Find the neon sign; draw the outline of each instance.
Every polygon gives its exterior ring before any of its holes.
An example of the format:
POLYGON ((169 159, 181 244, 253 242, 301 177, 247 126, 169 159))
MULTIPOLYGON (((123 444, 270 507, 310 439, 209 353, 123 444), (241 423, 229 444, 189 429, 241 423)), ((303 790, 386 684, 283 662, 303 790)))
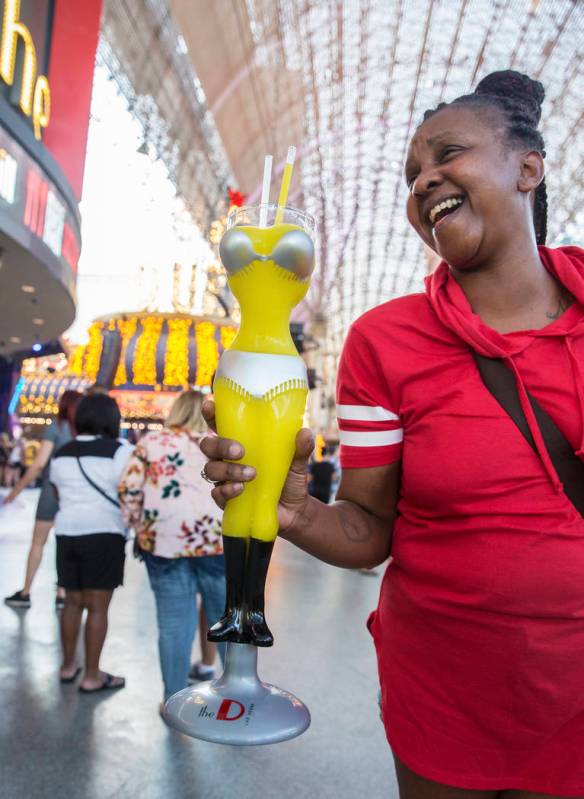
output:
POLYGON ((50 119, 51 98, 48 80, 45 75, 37 75, 37 58, 36 49, 30 31, 19 19, 21 0, 5 0, 4 14, 0 44, 0 77, 7 85, 12 86, 17 78, 21 79, 19 106, 25 115, 32 118, 35 138, 41 140, 41 130, 47 127, 50 119), (19 38, 24 46, 24 57, 21 75, 15 75, 16 61, 19 38))
POLYGON ((72 272, 76 274, 80 251, 80 236, 78 223, 65 197, 34 160, 0 127, 0 210, 15 224, 24 228, 48 249, 52 255, 68 266, 72 272))
POLYGON ((17 161, 3 148, 0 148, 0 198, 12 205, 15 200, 15 194, 18 165, 17 161))

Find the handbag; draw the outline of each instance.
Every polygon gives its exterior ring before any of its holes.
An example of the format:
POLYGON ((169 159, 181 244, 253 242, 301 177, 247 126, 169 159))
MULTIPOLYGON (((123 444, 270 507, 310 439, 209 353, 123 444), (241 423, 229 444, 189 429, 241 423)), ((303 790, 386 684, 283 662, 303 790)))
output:
MULTIPOLYGON (((118 508, 121 508, 121 504, 93 481, 85 471, 79 457, 76 458, 79 468, 86 481, 102 496, 112 504, 118 508)), ((133 556, 140 560, 143 560, 143 554, 138 542, 138 538, 135 534, 133 542, 133 556)))
MULTIPOLYGON (((578 512, 584 517, 584 464, 574 452, 572 447, 551 418, 532 395, 526 390, 527 395, 551 461, 563 486, 566 495, 578 512)), ((510 417, 537 455, 537 448, 521 405, 514 374, 501 359, 485 357, 473 351, 473 356, 481 377, 485 386, 510 417)))

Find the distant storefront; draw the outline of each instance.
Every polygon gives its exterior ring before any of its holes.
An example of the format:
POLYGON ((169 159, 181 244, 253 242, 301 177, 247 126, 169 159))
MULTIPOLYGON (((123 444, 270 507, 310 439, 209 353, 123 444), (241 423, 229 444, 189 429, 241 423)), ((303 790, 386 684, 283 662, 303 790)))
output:
POLYGON ((0 372, 0 393, 5 399, 11 363, 55 340, 72 323, 75 313, 75 284, 81 241, 78 204, 81 194, 93 74, 102 0, 0 0, 0 372))
POLYGON ((73 322, 75 311, 75 282, 81 243, 78 203, 81 193, 95 54, 102 0, 0 0, 1 36, 0 41, 0 291, 2 310, 0 317, 0 355, 8 355, 54 339, 73 322))

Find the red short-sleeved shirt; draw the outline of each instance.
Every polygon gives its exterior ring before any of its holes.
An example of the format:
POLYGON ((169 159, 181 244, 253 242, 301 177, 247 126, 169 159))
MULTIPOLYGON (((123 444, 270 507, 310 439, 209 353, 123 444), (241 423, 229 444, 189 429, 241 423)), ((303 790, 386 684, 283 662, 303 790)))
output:
POLYGON ((418 774, 443 783, 470 789, 514 789, 570 796, 584 796, 584 520, 566 498, 557 481, 482 383, 469 348, 506 350, 523 384, 550 414, 577 451, 582 451, 584 385, 579 365, 584 362, 584 274, 581 250, 542 250, 542 259, 578 299, 559 319, 543 330, 499 335, 482 324, 443 265, 425 294, 398 299, 372 310, 354 324, 346 342, 339 370, 338 395, 342 467, 364 468, 402 461, 402 482, 390 564, 383 579, 379 605, 369 622, 377 650, 387 736, 398 757, 418 774))

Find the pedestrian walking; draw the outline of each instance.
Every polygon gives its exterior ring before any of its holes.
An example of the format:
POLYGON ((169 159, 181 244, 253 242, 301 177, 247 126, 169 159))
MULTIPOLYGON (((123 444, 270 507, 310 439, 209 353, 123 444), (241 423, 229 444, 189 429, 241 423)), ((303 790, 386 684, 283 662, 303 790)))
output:
POLYGON ((309 479, 308 490, 310 495, 318 499, 326 504, 330 503, 333 481, 336 475, 336 469, 330 458, 328 450, 325 446, 322 450, 322 458, 321 461, 313 460, 309 467, 309 479))
MULTIPOLYGON (((42 481, 40 494, 36 509, 32 540, 28 553, 23 587, 5 599, 6 604, 13 607, 27 609, 31 607, 30 593, 34 579, 41 562, 45 545, 53 525, 58 508, 58 504, 55 492, 49 478, 51 459, 58 449, 70 441, 75 435, 74 419, 76 410, 82 395, 76 391, 68 390, 63 392, 59 400, 57 417, 52 424, 45 425, 41 443, 35 458, 23 475, 3 501, 4 506, 12 503, 24 489, 40 477, 42 481)), ((64 603, 64 588, 58 584, 55 602, 57 610, 62 610, 64 603)))
POLYGON ((123 688, 125 679, 100 669, 100 659, 108 628, 108 609, 115 589, 123 583, 126 535, 116 488, 133 448, 119 440, 120 414, 116 401, 103 393, 82 397, 75 415, 76 438, 57 451, 51 464, 50 479, 58 493, 59 509, 55 519, 55 530, 57 538, 57 568, 59 584, 66 589, 65 605, 61 617, 61 637, 63 656, 60 677, 62 683, 71 683, 83 671, 79 689, 83 694, 123 688), (83 665, 76 660, 77 644, 84 610, 88 612, 85 623, 84 646, 85 661, 83 665))
POLYGON ((163 430, 151 431, 140 439, 121 481, 119 492, 127 523, 135 528, 139 547, 145 562, 156 603, 159 634, 159 651, 165 699, 187 686, 192 647, 197 625, 197 592, 200 596, 209 624, 214 624, 223 612, 225 601, 224 561, 221 538, 221 514, 212 500, 200 473, 207 460, 198 445, 206 426, 201 414, 202 395, 195 391, 185 391, 176 399, 170 411, 163 430))

